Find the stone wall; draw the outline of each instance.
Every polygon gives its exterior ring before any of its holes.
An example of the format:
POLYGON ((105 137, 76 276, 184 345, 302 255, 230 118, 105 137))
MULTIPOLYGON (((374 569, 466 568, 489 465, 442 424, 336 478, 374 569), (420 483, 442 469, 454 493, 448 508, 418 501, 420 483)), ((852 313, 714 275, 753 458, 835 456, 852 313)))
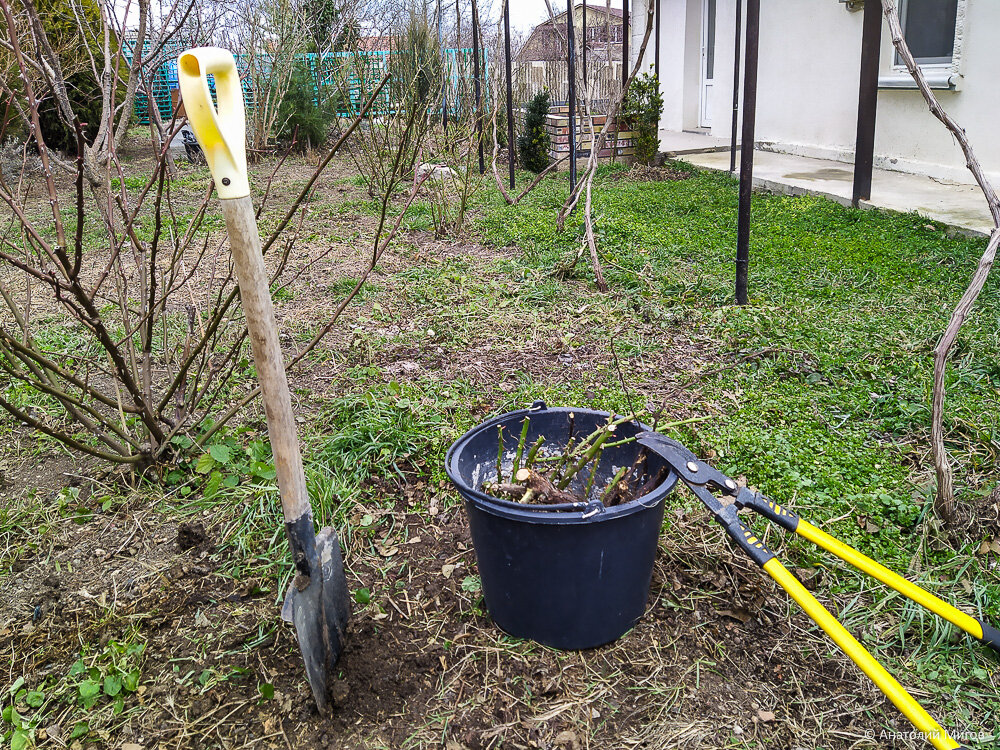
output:
MULTIPOLYGON (((567 106, 552 108, 546 119, 546 128, 550 137, 550 157, 555 160, 567 155, 570 149, 569 137, 570 131, 567 106)), ((614 156, 620 160, 631 162, 635 152, 633 142, 634 132, 620 123, 615 123, 610 127, 604 148, 597 154, 599 158, 610 158, 614 156)), ((591 148, 591 118, 577 116, 576 122, 577 157, 589 157, 591 148)), ((595 133, 599 135, 607 120, 607 115, 596 115, 592 118, 595 133)))

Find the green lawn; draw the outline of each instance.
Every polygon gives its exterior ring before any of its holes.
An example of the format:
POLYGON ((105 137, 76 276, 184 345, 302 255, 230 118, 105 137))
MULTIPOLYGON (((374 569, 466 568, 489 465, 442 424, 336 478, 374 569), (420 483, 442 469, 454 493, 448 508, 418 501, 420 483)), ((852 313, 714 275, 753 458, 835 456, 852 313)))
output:
MULTIPOLYGON (((686 437, 718 453, 720 469, 745 475, 777 500, 795 505, 820 520, 849 514, 879 517, 886 522, 878 534, 861 533, 848 518, 837 529, 860 546, 906 566, 913 551, 915 522, 928 511, 933 477, 927 455, 934 346, 983 249, 983 240, 953 237, 917 216, 848 209, 822 198, 757 195, 753 203, 749 306, 732 305, 736 209, 735 182, 726 175, 699 173, 687 180, 637 184, 622 180, 601 182, 594 208, 612 296, 645 308, 667 328, 679 325, 708 340, 730 368, 710 374, 700 382, 708 399, 719 405, 718 416, 687 431, 686 437)), ((998 438, 997 396, 1000 383, 997 280, 992 279, 962 332, 949 370, 946 430, 955 459, 959 494, 966 500, 994 489, 998 438)), ((582 217, 574 216, 563 235, 555 232, 551 214, 566 192, 562 181, 549 180, 521 206, 491 203, 481 228, 487 242, 524 248, 522 261, 529 269, 549 269, 574 252, 582 237, 582 217)))
MULTIPOLYGON (((615 168, 604 168, 595 193, 597 231, 612 298, 661 322, 665 334, 679 326, 710 342, 722 360, 691 395, 712 419, 684 428, 678 435, 697 451, 714 451, 718 468, 743 476, 771 497, 819 523, 830 520, 828 530, 950 600, 973 605, 995 622, 1000 616, 1000 580, 987 559, 976 555, 981 538, 948 545, 929 518, 934 482, 929 442, 933 349, 985 246, 985 240, 954 236, 918 216, 846 208, 823 198, 754 195, 749 306, 733 305, 737 183, 727 175, 699 171, 686 180, 645 183, 606 179, 615 168)), ((950 629, 903 598, 885 591, 804 544, 781 545, 776 535, 770 539, 802 564, 829 567, 828 585, 853 603, 840 617, 880 656, 917 672, 934 695, 949 699, 948 711, 960 721, 966 705, 982 704, 988 727, 1000 709, 990 678, 997 662, 980 648, 951 637, 950 629), (884 633, 876 618, 887 624, 895 638, 884 633)), ((1000 372, 1000 298, 995 274, 959 337, 949 368, 946 433, 954 462, 959 502, 978 502, 997 485, 1000 372)), ((584 236, 580 212, 557 234, 552 217, 566 194, 565 179, 550 179, 516 208, 492 200, 480 226, 485 242, 521 247, 520 263, 533 272, 550 269, 575 254, 584 236)), ((590 266, 580 262, 581 280, 592 281, 590 266)))

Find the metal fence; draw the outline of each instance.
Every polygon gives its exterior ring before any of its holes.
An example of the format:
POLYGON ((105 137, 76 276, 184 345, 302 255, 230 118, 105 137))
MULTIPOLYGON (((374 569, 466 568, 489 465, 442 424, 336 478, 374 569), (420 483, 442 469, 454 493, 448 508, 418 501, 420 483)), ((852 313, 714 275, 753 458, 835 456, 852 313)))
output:
MULTIPOLYGON (((549 60, 547 61, 529 61, 516 64, 513 72, 514 100, 522 105, 544 90, 549 90, 552 105, 567 104, 569 83, 568 64, 566 60, 549 60)), ((582 86, 586 82, 594 113, 605 113, 610 105, 617 97, 621 89, 622 65, 621 61, 615 60, 610 61, 602 60, 588 64, 587 81, 583 81, 581 64, 578 58, 576 65, 578 80, 577 90, 580 101, 585 101, 582 86)))
MULTIPOLYGON (((355 52, 346 51, 326 54, 304 53, 296 56, 309 70, 313 80, 317 98, 321 89, 327 87, 341 94, 337 99, 339 116, 351 117, 361 108, 367 90, 390 69, 391 56, 399 53, 389 51, 355 52)), ((472 108, 473 54, 472 49, 448 49, 443 51, 443 67, 449 115, 460 116, 472 108)), ((185 46, 178 42, 171 42, 164 47, 160 64, 156 66, 148 87, 162 120, 169 121, 173 114, 174 103, 171 92, 178 89, 177 57, 185 46)), ((254 107, 254 93, 249 61, 245 56, 235 56, 241 76, 244 96, 248 109, 254 107)), ((135 115, 139 123, 148 125, 150 103, 145 86, 140 84, 135 101, 135 115)), ((257 69, 265 71, 270 68, 268 55, 258 55, 255 61, 257 69)), ((392 109, 391 89, 386 87, 381 94, 383 107, 392 109)), ((482 50, 481 77, 486 80, 488 68, 488 51, 482 50)), ((126 44, 126 63, 131 64, 134 48, 126 44)), ((209 86, 214 99, 214 79, 209 75, 209 86)), ((487 88, 484 84, 484 102, 487 88)))

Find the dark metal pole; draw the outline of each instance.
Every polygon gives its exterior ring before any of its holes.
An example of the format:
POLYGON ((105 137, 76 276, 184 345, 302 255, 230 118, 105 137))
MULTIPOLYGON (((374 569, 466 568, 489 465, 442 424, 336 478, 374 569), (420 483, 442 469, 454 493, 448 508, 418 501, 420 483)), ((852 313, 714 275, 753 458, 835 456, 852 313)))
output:
POLYGON ((479 20, 477 0, 472 0, 473 48, 475 111, 478 146, 479 168, 481 174, 485 174, 484 147, 482 129, 481 72, 480 67, 481 63, 480 58, 479 20))
POLYGON ((654 18, 655 30, 655 49, 654 72, 659 85, 660 79, 660 70, 661 32, 661 5, 660 0, 655 0, 654 18))
POLYGON ((575 189, 577 173, 576 164, 576 129, 575 106, 576 91, 575 82, 575 29, 573 0, 567 0, 568 10, 567 14, 568 78, 568 104, 570 163, 569 170, 571 191, 575 189))
POLYGON ((582 47, 581 51, 582 61, 582 80, 586 88, 587 84, 587 5, 586 0, 584 0, 582 11, 582 47))
POLYGON ((509 184, 510 190, 515 188, 515 151, 513 114, 512 71, 509 11, 509 0, 504 0, 504 29, 506 64, 507 123, 508 137, 509 184))
POLYGON ((735 33, 735 51, 733 91, 733 101, 731 135, 731 149, 730 172, 735 174, 736 168, 737 139, 738 133, 739 100, 740 90, 739 84, 740 76, 740 67, 742 52, 741 38, 742 0, 736 0, 735 33))
POLYGON ((736 264, 736 302, 741 305, 748 304, 748 271, 754 148, 758 61, 760 0, 748 0, 747 5, 743 111, 742 131, 736 264))
POLYGON ((465 68, 465 60, 464 51, 461 34, 461 25, 460 0, 455 0, 456 23, 455 52, 455 77, 456 89, 454 99, 454 105, 456 109, 455 118, 456 122, 461 116, 463 89, 463 84, 465 68))
MULTIPOLYGON (((622 87, 624 88, 628 80, 629 64, 629 36, 630 32, 629 23, 629 0, 623 0, 622 57, 622 67, 621 74, 622 87)), ((608 40, 610 50, 611 40, 608 40)))
POLYGON ((442 1, 438 0, 438 26, 439 46, 442 57, 443 70, 442 71, 442 118, 445 135, 447 135, 448 123, 448 105, 447 90, 450 79, 448 74, 447 53, 444 48, 443 39, 442 23, 443 19, 442 8, 442 1))
POLYGON ((856 208, 861 200, 871 199, 877 109, 878 73, 881 42, 882 20, 882 7, 880 2, 866 2, 864 8, 858 114, 852 203, 856 208))

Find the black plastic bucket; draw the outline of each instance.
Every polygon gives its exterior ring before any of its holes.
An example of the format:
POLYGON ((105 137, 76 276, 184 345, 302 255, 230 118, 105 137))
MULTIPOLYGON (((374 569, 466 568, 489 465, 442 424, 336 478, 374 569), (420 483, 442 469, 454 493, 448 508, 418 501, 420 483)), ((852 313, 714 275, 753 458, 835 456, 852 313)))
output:
MULTIPOLYGON (((583 409, 551 408, 539 403, 530 409, 503 414, 472 429, 452 445, 446 459, 446 471, 464 499, 487 608, 496 625, 511 635, 566 650, 591 648, 615 641, 634 626, 645 610, 666 496, 678 480, 672 472, 655 490, 631 502, 606 509, 598 500, 573 506, 524 505, 491 497, 479 490, 485 480, 495 478, 498 449, 498 425, 503 425, 505 451, 515 451, 524 417, 531 416, 527 446, 544 434, 547 444, 562 450, 568 437, 570 412, 574 414, 574 435, 585 436, 607 421, 608 413, 583 409)), ((593 486, 605 487, 620 466, 631 466, 640 448, 635 442, 604 450, 593 486)), ((648 428, 635 422, 619 425, 616 439, 629 437, 648 428)), ((647 458, 647 474, 656 475, 664 463, 653 453, 647 458)))

